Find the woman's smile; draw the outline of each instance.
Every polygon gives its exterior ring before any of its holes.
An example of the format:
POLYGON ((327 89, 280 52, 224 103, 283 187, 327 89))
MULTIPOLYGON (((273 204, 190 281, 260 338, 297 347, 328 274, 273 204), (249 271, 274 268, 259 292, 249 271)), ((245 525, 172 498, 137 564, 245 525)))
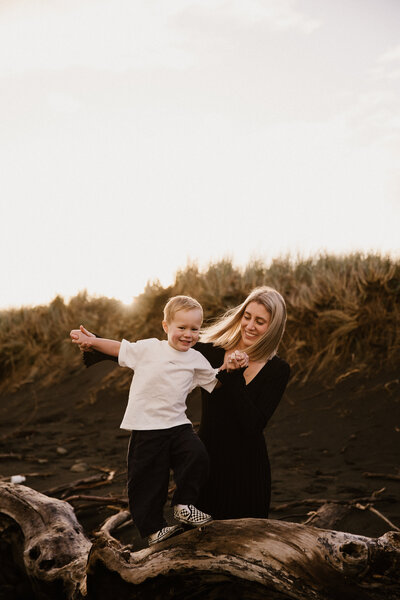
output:
POLYGON ((270 323, 271 318, 270 314, 263 305, 255 301, 251 301, 247 306, 243 314, 241 321, 241 325, 242 345, 246 347, 251 345, 258 341, 267 331, 270 323))
POLYGON ((245 329, 243 333, 244 333, 244 336, 250 338, 250 339, 256 337, 256 338, 259 337, 257 333, 253 331, 254 332, 249 331, 245 329))

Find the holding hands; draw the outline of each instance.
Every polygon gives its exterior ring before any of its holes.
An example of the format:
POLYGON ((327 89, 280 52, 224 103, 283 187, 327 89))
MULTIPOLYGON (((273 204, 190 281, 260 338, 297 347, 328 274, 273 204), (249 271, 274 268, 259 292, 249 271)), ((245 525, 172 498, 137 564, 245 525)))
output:
MULTIPOLYGON (((99 338, 89 331, 81 324, 80 328, 71 330, 70 335, 72 343, 76 344, 82 352, 92 351, 95 349, 112 356, 118 356, 120 342, 99 338)), ((244 351, 236 350, 230 353, 226 353, 224 363, 220 369, 229 372, 239 369, 248 367, 249 363, 249 357, 244 351)))
POLYGON ((228 372, 241 368, 247 367, 249 363, 249 359, 248 355, 244 352, 237 350, 228 355, 227 353, 225 360, 225 367, 228 372))

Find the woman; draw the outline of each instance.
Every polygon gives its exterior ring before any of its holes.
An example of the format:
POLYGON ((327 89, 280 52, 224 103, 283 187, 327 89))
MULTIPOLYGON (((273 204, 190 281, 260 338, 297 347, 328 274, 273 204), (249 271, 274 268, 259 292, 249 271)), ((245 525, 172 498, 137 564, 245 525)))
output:
MULTIPOLYGON (((218 519, 226 519, 252 517, 267 518, 269 509, 271 490, 270 466, 263 431, 281 399, 289 378, 290 366, 275 354, 284 332, 286 320, 286 307, 282 296, 272 288, 264 286, 252 291, 242 304, 230 310, 202 333, 201 340, 194 347, 208 359, 212 366, 218 368, 221 364, 236 363, 235 352, 244 351, 250 356, 248 368, 231 371, 221 371, 218 377, 223 385, 210 394, 202 389, 202 414, 199 435, 208 450, 210 461, 210 477, 202 492, 198 505, 200 509, 218 519)), ((87 366, 109 357, 97 352, 84 352, 84 361, 87 366)))
POLYGON ((224 385, 210 393, 202 390, 202 413, 199 435, 206 447, 210 458, 210 476, 198 503, 200 509, 210 514, 216 519, 226 519, 252 517, 267 518, 269 509, 271 490, 270 466, 263 431, 281 399, 289 378, 290 366, 275 354, 284 332, 286 320, 286 307, 282 296, 274 289, 265 286, 253 290, 242 304, 231 310, 204 331, 200 342, 195 346, 209 361, 213 367, 217 367, 223 362, 234 361, 234 351, 245 351, 250 357, 248 368, 231 372, 222 372, 219 377, 224 385))

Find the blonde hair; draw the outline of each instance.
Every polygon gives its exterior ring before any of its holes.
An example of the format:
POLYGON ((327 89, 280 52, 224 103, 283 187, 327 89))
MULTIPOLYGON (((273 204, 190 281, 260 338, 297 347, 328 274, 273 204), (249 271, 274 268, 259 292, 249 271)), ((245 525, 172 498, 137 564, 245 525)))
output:
POLYGON ((171 323, 176 313, 180 310, 189 310, 196 309, 200 311, 203 319, 203 310, 201 305, 198 301, 191 297, 182 295, 178 295, 169 299, 167 303, 164 308, 164 319, 167 323, 171 323))
POLYGON ((236 348, 239 344, 241 340, 241 320, 248 304, 252 302, 256 302, 264 306, 271 318, 268 328, 264 335, 257 341, 246 349, 246 352, 252 360, 267 360, 273 357, 276 353, 284 332, 287 317, 285 301, 281 295, 273 288, 266 286, 262 286, 253 290, 241 305, 229 310, 214 323, 202 331, 201 342, 211 342, 216 346, 220 346, 226 350, 230 350, 236 348))

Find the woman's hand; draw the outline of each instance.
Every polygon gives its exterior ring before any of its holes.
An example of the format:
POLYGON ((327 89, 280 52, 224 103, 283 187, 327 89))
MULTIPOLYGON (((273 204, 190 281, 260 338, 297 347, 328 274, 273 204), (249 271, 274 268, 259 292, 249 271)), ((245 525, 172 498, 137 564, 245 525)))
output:
POLYGON ((243 352, 237 350, 227 356, 225 367, 228 372, 241 368, 247 367, 249 363, 249 358, 247 354, 243 352))

